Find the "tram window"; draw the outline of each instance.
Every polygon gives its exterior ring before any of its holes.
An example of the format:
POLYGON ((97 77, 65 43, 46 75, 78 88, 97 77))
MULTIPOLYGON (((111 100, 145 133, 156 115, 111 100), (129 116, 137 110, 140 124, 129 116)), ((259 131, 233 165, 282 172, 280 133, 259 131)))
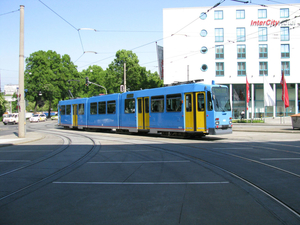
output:
POLYGON ((191 94, 186 94, 186 112, 191 112, 192 110, 192 101, 191 94))
POLYGON ((154 96, 156 97, 152 97, 151 100, 151 112, 164 112, 164 96, 154 96))
POLYGON ((145 101, 145 113, 149 113, 149 98, 146 98, 145 101))
POLYGON ((198 111, 205 111, 205 103, 204 94, 200 93, 199 95, 198 93, 198 111))
POLYGON ((207 105, 208 103, 207 109, 208 111, 212 111, 213 109, 212 99, 211 96, 211 92, 208 91, 207 94, 207 105))
POLYGON ((166 106, 167 112, 180 112, 181 110, 182 101, 181 98, 181 94, 174 94, 170 95, 167 95, 166 98, 166 106))
POLYGON ((138 113, 142 113, 142 99, 138 99, 138 113))
POLYGON ((65 115, 65 105, 62 105, 60 108, 60 115, 65 115))
POLYGON ((134 113, 135 111, 135 99, 125 99, 125 113, 134 113))
POLYGON ((79 104, 78 113, 80 115, 84 115, 84 104, 79 104))
POLYGON ((106 102, 98 102, 98 114, 106 114, 106 102))
POLYGON ((97 114, 97 102, 93 102, 95 103, 90 103, 90 114, 94 115, 97 114))
POLYGON ((71 105, 66 105, 66 115, 71 115, 71 105))
POLYGON ((107 104, 107 113, 110 114, 115 114, 116 110, 116 102, 114 101, 108 101, 107 104))

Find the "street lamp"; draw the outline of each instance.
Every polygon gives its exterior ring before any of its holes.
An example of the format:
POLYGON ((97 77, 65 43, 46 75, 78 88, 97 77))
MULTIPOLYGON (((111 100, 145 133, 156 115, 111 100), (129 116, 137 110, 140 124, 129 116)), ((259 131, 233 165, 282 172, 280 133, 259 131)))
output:
MULTIPOLYGON (((90 79, 87 77, 86 78, 86 84, 88 87, 88 84, 93 84, 100 87, 105 89, 106 94, 107 96, 107 89, 104 87, 98 84, 94 83, 88 80, 90 79)), ((90 72, 92 73, 93 71, 91 68, 90 72)))

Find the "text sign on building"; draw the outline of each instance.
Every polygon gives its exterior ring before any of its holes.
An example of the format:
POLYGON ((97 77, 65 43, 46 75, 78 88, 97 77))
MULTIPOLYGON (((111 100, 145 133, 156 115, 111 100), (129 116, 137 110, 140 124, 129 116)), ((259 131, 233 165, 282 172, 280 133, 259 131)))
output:
POLYGON ((249 25, 254 26, 276 26, 281 22, 279 21, 274 20, 268 19, 270 20, 263 20, 265 21, 261 20, 256 20, 258 21, 251 20, 251 24, 249 25))
POLYGON ((251 20, 251 22, 250 26, 279 26, 277 25, 284 26, 295 26, 297 22, 288 20, 284 21, 281 21, 281 22, 278 20, 269 19, 267 20, 251 20))

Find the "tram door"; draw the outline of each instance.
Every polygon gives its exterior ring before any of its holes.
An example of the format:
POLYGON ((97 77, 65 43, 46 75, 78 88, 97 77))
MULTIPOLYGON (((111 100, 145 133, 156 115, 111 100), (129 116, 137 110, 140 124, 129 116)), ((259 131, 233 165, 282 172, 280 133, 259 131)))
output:
POLYGON ((199 92, 201 93, 196 93, 196 131, 206 131, 206 111, 205 96, 205 92, 199 92))
POLYGON ((144 97, 142 98, 138 98, 138 129, 148 130, 150 129, 149 124, 149 97, 144 97))
POLYGON ((185 96, 185 130, 188 131, 206 131, 206 122, 205 97, 205 92, 200 92, 198 93, 186 93, 185 96))
POLYGON ((74 104, 73 107, 73 126, 77 126, 76 127, 78 126, 78 121, 77 108, 77 104, 74 104))
POLYGON ((188 131, 194 131, 194 102, 193 97, 194 99, 194 93, 186 93, 185 96, 185 130, 188 131))

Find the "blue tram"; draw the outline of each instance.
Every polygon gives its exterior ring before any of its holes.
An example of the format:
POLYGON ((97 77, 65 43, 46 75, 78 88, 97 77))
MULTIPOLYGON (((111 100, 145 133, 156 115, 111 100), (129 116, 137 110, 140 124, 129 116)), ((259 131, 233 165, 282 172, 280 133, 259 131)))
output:
POLYGON ((160 133, 166 135, 174 135, 191 134, 189 135, 227 134, 232 133, 232 115, 228 90, 227 86, 211 84, 193 83, 188 83, 158 88, 115 94, 96 96, 88 98, 72 99, 59 102, 58 125, 65 127, 84 129, 90 128, 105 129, 114 129, 118 131, 160 133))

